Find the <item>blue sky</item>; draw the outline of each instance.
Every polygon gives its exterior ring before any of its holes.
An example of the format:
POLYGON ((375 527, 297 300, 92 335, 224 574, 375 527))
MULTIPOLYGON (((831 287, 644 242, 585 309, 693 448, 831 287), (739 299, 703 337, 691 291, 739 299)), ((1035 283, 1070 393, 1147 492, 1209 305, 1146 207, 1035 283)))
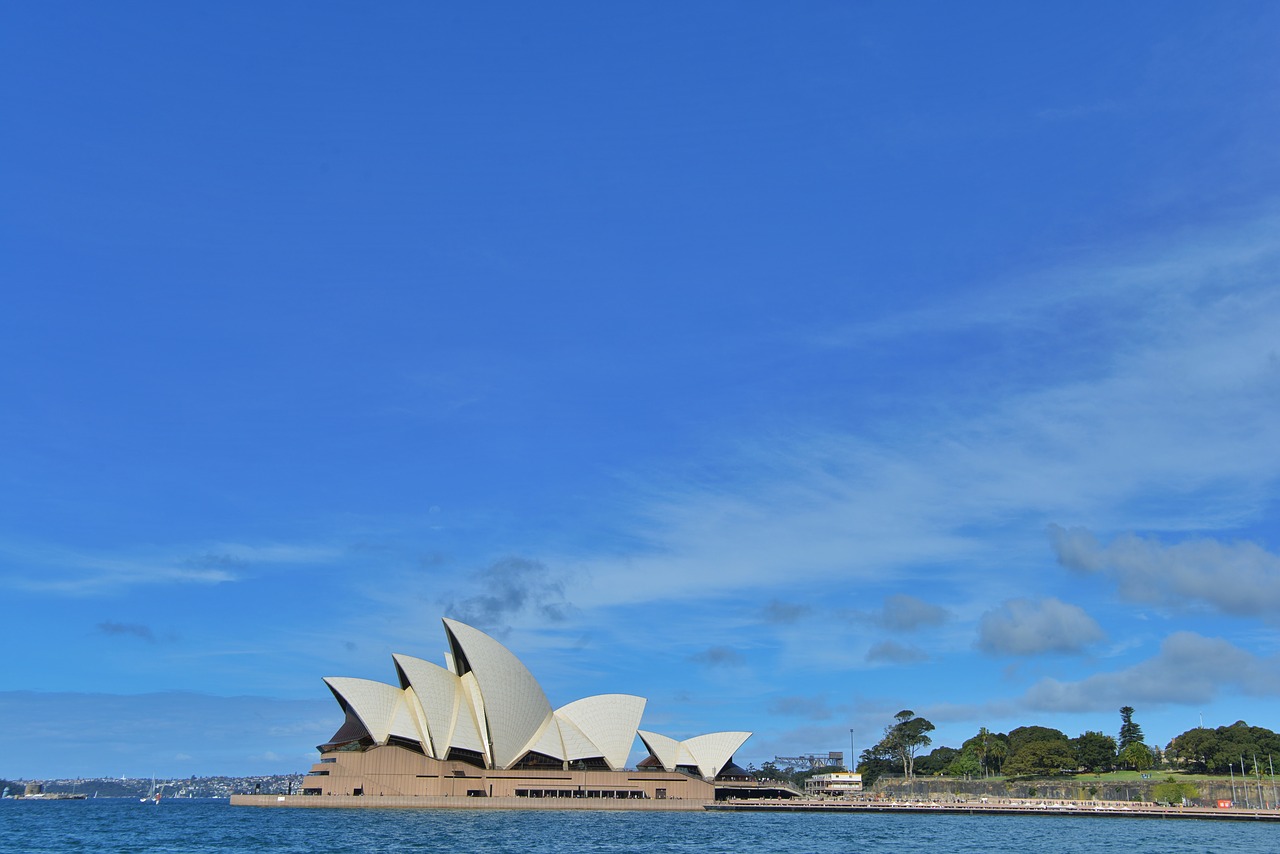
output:
POLYGON ((393 651, 441 660, 441 615, 461 617, 501 638, 533 669, 554 704, 617 690, 649 698, 644 726, 679 738, 723 728, 754 731, 738 761, 867 746, 902 707, 931 718, 938 745, 1027 724, 1115 733, 1124 704, 1156 745, 1200 722, 1278 727, 1280 576, 1280 68, 1273 57, 1280 11, 1274 4, 399 4, 8 4, 1 13, 0 444, 0 723, 16 734, 0 776, 206 774, 304 770, 341 719, 321 676, 394 679, 393 651))

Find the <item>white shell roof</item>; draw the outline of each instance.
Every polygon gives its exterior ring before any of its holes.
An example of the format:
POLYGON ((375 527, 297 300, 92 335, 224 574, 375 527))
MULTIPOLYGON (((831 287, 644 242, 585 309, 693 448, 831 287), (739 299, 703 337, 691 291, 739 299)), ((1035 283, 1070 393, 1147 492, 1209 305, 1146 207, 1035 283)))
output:
POLYGON ((681 765, 694 765, 705 779, 714 779, 733 756, 734 752, 750 737, 751 732, 721 732, 705 734, 681 741, 656 733, 640 731, 639 735, 650 753, 661 763, 665 770, 672 771, 681 765))
POLYGON ((452 619, 443 620, 451 645, 447 669, 418 658, 397 653, 394 657, 402 687, 360 678, 328 677, 324 680, 344 707, 351 711, 379 745, 394 737, 418 742, 426 755, 444 760, 452 747, 481 754, 490 768, 511 768, 531 750, 564 761, 601 758, 614 770, 624 768, 637 732, 655 758, 669 771, 679 766, 696 766, 704 777, 714 778, 751 733, 743 732, 712 733, 681 741, 637 729, 647 701, 641 697, 624 694, 605 694, 582 698, 553 711, 539 684, 519 660, 499 642, 479 630, 452 619))
POLYGON ((459 678, 448 670, 422 659, 395 653, 394 659, 401 672, 412 687, 425 721, 430 744, 423 744, 426 754, 437 758, 444 758, 452 741, 455 725, 462 699, 459 678))
POLYGON ((418 735, 415 739, 420 743, 425 754, 429 756, 434 756, 430 743, 428 726, 422 711, 422 706, 411 686, 403 689, 404 701, 409 716, 413 719, 418 735))
POLYGON ((697 736, 681 742, 693 757, 703 776, 707 778, 715 778, 730 760, 735 752, 750 736, 751 732, 717 732, 697 736))
POLYGON ((383 745, 391 735, 418 741, 420 736, 405 703, 404 692, 396 686, 371 680, 348 677, 327 677, 323 680, 354 712, 374 740, 383 745))
POLYGON ((690 758, 682 762, 681 757, 682 746, 679 741, 661 734, 643 731, 637 731, 639 736, 651 754, 659 761, 665 770, 673 772, 678 764, 693 764, 690 758))
POLYGON ((563 761, 566 757, 560 726, 558 721, 553 717, 548 720, 542 732, 535 737, 528 750, 536 752, 563 761))
POLYGON ((570 720, 561 716, 558 711, 554 717, 559 729, 565 752, 565 758, 570 761, 599 757, 603 755, 603 750, 589 738, 570 720))
POLYGON ((507 649, 488 635, 455 620, 444 619, 445 628, 460 648, 477 682, 487 725, 493 765, 498 768, 509 768, 529 750, 552 715, 552 709, 540 686, 524 665, 507 649))
MULTIPOLYGON (((584 698, 565 705, 556 711, 557 717, 572 723, 590 743, 596 746, 610 767, 615 770, 625 767, 646 703, 645 699, 638 696, 622 694, 605 694, 584 698)), ((586 758, 584 755, 570 758, 586 758)))
POLYGON ((484 708, 474 674, 468 673, 460 679, 460 696, 462 700, 450 746, 474 751, 485 756, 487 762, 493 762, 488 740, 481 734, 487 731, 487 726, 484 708))

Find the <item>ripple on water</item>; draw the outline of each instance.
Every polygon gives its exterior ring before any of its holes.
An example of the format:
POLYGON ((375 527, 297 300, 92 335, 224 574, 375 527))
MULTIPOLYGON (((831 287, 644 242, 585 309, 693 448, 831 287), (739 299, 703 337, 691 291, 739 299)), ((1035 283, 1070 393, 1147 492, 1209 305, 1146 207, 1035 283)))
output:
POLYGON ((888 814, 632 812, 231 808, 225 801, 169 801, 157 806, 140 804, 134 799, 101 799, 84 801, 0 802, 0 850, 19 852, 218 852, 222 854, 291 854, 295 852, 484 852, 488 854, 558 852, 643 852, 655 854, 739 854, 873 852, 911 850, 957 852, 1027 852, 1031 854, 1091 854, 1155 852, 1231 852, 1235 854, 1269 854, 1280 849, 1280 826, 1233 822, 1077 817, 888 814))

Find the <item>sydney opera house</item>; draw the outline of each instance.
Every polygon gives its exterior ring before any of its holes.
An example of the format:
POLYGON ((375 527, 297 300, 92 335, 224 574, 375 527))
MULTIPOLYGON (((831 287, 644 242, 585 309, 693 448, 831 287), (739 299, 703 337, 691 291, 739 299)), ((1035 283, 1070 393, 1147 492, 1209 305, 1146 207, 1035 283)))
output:
MULTIPOLYGON (((320 758, 305 779, 303 794, 335 801, 359 798, 367 806, 374 800, 452 803, 461 807, 467 798, 501 798, 512 804, 533 804, 532 799, 553 799, 565 805, 617 805, 620 798, 639 808, 642 802, 697 801, 770 794, 733 763, 733 753, 750 737, 750 732, 717 732, 680 740, 639 729, 646 702, 642 697, 623 694, 592 695, 553 709, 538 682, 516 656, 492 637, 462 622, 443 620, 448 646, 444 667, 408 655, 394 654, 396 684, 342 676, 324 679, 345 714, 345 721, 325 744, 319 746, 320 758), (649 754, 632 769, 625 767, 637 736, 649 754)), ((312 796, 306 805, 324 805, 312 796)))

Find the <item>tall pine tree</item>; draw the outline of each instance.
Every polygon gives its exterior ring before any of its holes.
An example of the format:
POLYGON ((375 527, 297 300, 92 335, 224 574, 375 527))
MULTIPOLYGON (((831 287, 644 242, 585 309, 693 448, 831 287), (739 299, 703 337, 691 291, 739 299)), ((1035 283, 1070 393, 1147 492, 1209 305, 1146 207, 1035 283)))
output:
POLYGON ((1124 706, 1119 711, 1123 721, 1120 728, 1118 742, 1118 752, 1122 752, 1131 744, 1142 744, 1144 737, 1140 726, 1132 721, 1135 710, 1132 706, 1124 706))

